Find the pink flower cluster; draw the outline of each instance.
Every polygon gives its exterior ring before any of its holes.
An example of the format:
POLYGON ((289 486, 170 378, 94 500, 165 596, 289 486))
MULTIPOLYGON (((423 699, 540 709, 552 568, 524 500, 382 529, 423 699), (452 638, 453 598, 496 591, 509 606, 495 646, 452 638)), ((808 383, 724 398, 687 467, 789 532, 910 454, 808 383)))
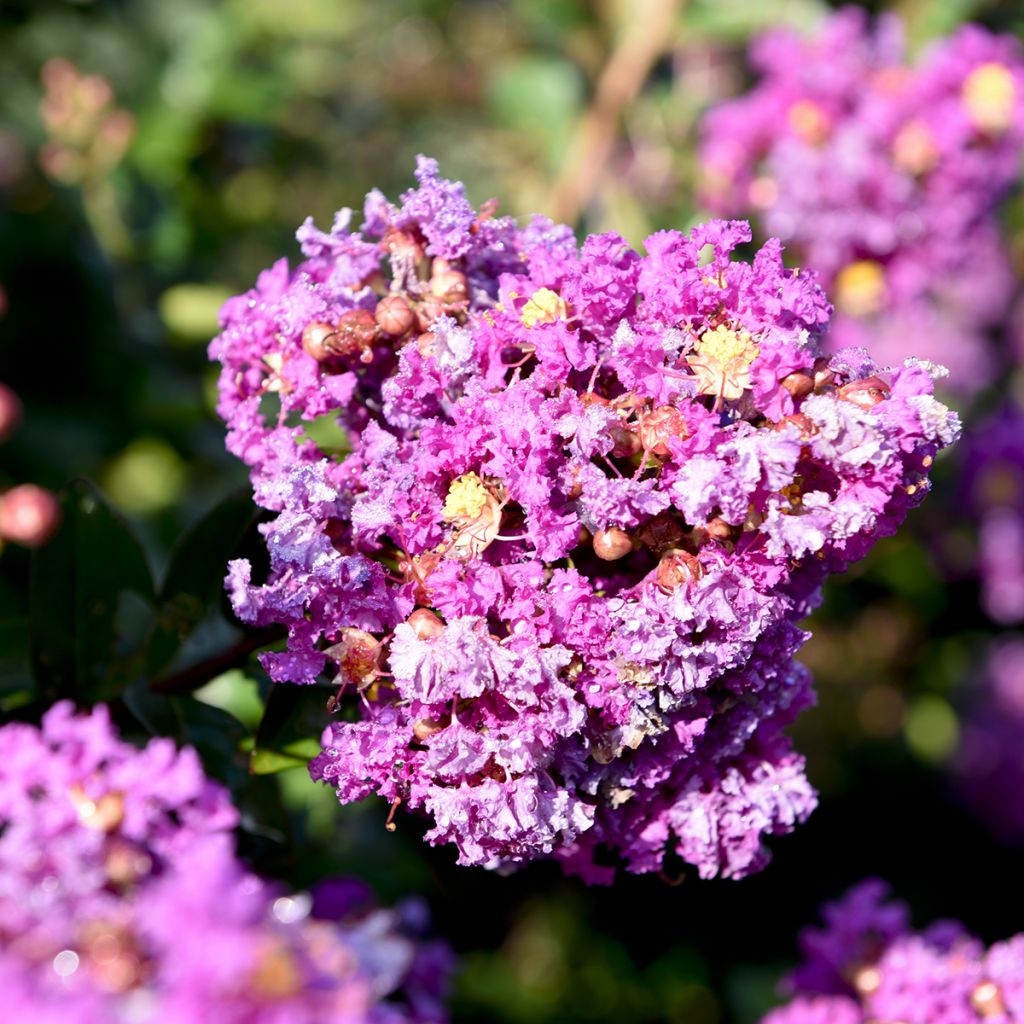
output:
POLYGON ((918 933, 911 928, 907 906, 897 901, 886 902, 888 887, 876 880, 869 880, 852 889, 841 901, 824 907, 824 929, 807 929, 800 937, 805 962, 789 977, 789 987, 798 993, 791 1003, 766 1015, 761 1024, 985 1024, 1010 1024, 1024 1020, 1024 934, 986 948, 955 922, 941 921, 918 933))
POLYGON ((747 95, 712 108, 703 123, 701 159, 706 179, 704 198, 710 209, 729 216, 757 214, 762 229, 794 248, 801 262, 817 271, 838 306, 831 342, 836 346, 870 343, 876 359, 896 363, 911 353, 943 363, 952 369, 951 386, 968 392, 990 381, 998 368, 986 335, 1005 320, 1015 288, 1009 255, 996 220, 997 207, 1018 181, 1024 130, 1024 55, 1014 37, 993 35, 971 24, 927 49, 913 66, 908 63, 897 18, 883 15, 872 27, 863 9, 841 9, 806 38, 788 29, 769 32, 754 43, 750 58, 761 79, 747 95))
MULTIPOLYGON (((113 1021, 177 1024, 184 1021, 216 1021, 228 1024, 323 1024, 428 1024, 446 1019, 439 1000, 451 959, 446 947, 422 943, 411 933, 418 911, 363 910, 338 921, 338 899, 284 894, 247 872, 234 856, 232 832, 238 817, 225 790, 205 778, 194 750, 178 750, 169 739, 154 739, 141 751, 116 738, 104 707, 79 717, 67 702, 49 710, 41 729, 17 723, 0 727, 0 987, 6 1019, 51 1024, 108 1024, 113 1021)), ((354 911, 363 899, 352 889, 348 908, 354 911)))
POLYGON ((236 613, 247 622, 288 626, 288 650, 262 656, 275 680, 311 684, 326 670, 338 676, 330 707, 351 712, 328 726, 311 774, 335 787, 342 803, 379 795, 393 805, 423 810, 432 820, 429 841, 455 843, 461 863, 496 867, 551 855, 592 881, 608 881, 618 860, 635 872, 658 871, 676 854, 707 876, 742 877, 766 863, 765 836, 789 831, 812 811, 816 797, 783 730, 813 698, 807 673, 792 657, 807 636, 797 625, 819 601, 821 583, 894 530, 926 492, 933 455, 957 436, 957 418, 934 398, 930 368, 913 362, 882 374, 862 349, 823 358, 818 347, 831 310, 813 275, 785 269, 779 242, 766 243, 750 264, 733 256, 751 238, 747 224, 726 221, 650 237, 641 256, 614 234, 590 236, 578 250, 568 231, 539 220, 526 227, 472 212, 459 186, 438 177, 434 162, 420 159, 419 184, 397 208, 370 194, 362 233, 351 233, 345 210, 329 236, 301 229, 306 261, 293 271, 279 262, 251 292, 228 303, 211 354, 223 363, 220 410, 229 424, 229 444, 251 467, 258 501, 279 515, 263 527, 270 555, 270 577, 255 582, 249 562, 232 562, 227 582, 236 613), (348 438, 343 452, 317 448, 325 416, 338 420, 348 438))

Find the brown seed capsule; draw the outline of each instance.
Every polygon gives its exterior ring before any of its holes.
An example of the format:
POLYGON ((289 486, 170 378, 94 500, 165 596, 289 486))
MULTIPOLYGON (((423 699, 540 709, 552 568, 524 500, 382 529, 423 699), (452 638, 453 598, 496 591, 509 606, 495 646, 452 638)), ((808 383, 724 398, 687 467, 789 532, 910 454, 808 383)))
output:
POLYGON ((622 558, 632 550, 632 542, 630 536, 622 529, 615 527, 609 527, 608 529, 598 530, 593 535, 593 550, 599 559, 611 561, 622 558))
POLYGON ((0 538, 31 548, 41 547, 56 531, 60 518, 60 507, 55 497, 46 490, 31 484, 25 484, 13 488, 0 496, 0 538))
POLYGON ((668 594, 673 592, 678 586, 700 579, 704 574, 703 568, 697 557, 681 549, 671 549, 664 554, 659 562, 656 572, 656 581, 659 588, 662 592, 668 594))
POLYGON ((430 283, 431 293, 448 303, 460 302, 466 299, 468 295, 468 281, 466 275, 460 271, 447 269, 438 273, 436 269, 430 283))
POLYGON ((376 323, 384 333, 399 338, 412 328, 415 322, 415 315, 406 300, 401 295, 390 295, 380 300, 374 314, 376 323))
POLYGON ((890 393, 890 386, 878 376, 872 376, 864 379, 851 382, 839 388, 838 393, 839 398, 852 403, 864 409, 870 409, 888 398, 890 393))
POLYGON ((783 377, 780 383, 790 394, 794 399, 798 401, 811 393, 814 389, 814 378, 807 374, 802 372, 795 372, 783 377))
POLYGON ((671 406, 659 406, 641 418, 638 430, 640 440, 644 449, 658 456, 666 456, 670 454, 669 440, 674 439, 684 439, 689 437, 690 431, 684 416, 679 410, 671 406))
POLYGON ((683 526, 671 514, 662 512, 655 516, 644 524, 637 533, 638 539, 645 545, 658 552, 677 547, 684 535, 683 526))
POLYGON ((335 327, 322 321, 313 321, 304 328, 302 336, 302 344, 304 351, 318 362, 324 362, 334 357, 334 353, 327 342, 335 335, 335 327))
POLYGON ((426 608, 418 608, 411 613, 406 622, 413 630, 417 637, 422 640, 430 640, 440 635, 444 630, 444 624, 436 614, 426 608))

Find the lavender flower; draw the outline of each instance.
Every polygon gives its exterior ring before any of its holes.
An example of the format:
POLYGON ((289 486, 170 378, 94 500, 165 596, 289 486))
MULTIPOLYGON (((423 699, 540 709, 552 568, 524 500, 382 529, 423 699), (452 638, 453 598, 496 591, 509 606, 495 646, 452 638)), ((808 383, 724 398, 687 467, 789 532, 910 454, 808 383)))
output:
POLYGON ((957 419, 934 399, 931 374, 912 362, 883 377, 865 352, 819 353, 831 310, 813 275, 784 269, 780 243, 769 241, 749 264, 732 257, 751 232, 739 221, 652 235, 642 256, 613 234, 590 236, 579 251, 564 230, 536 220, 529 229, 473 215, 454 186, 421 159, 419 188, 397 210, 372 194, 364 233, 385 239, 372 247, 340 217, 331 237, 302 231, 309 261, 291 275, 280 263, 253 293, 229 303, 211 353, 223 362, 221 409, 230 424, 229 445, 252 465, 257 500, 280 514, 264 527, 272 570, 259 582, 245 560, 230 564, 228 586, 237 614, 247 622, 288 626, 288 650, 262 656, 275 680, 312 684, 323 671, 337 672, 338 697, 359 707, 362 719, 328 725, 311 774, 335 787, 342 803, 377 795, 430 816, 429 841, 455 843, 461 863, 498 867, 550 856, 594 882, 614 873, 601 865, 609 848, 633 871, 657 871, 674 852, 708 875, 741 877, 766 863, 765 836, 789 831, 812 811, 816 797, 783 730, 813 698, 807 673, 792 660, 807 635, 795 625, 817 604, 823 578, 859 558, 925 496, 933 455, 957 436, 957 419), (312 329, 338 332, 356 307, 381 328, 362 350, 351 346, 318 360, 302 353, 312 329), (352 451, 340 458, 302 438, 302 423, 335 408, 352 451), (260 395, 276 387, 283 415, 268 426, 259 413, 260 395), (414 261, 387 241, 394 229, 418 241, 414 261), (450 281, 469 282, 466 298, 435 300, 450 281), (414 320, 389 321, 395 309, 412 311, 414 320))
POLYGON ((205 778, 195 752, 156 738, 140 751, 116 739, 104 707, 78 717, 67 702, 48 711, 41 729, 17 723, 0 728, 0 975, 6 1012, 15 1020, 68 1021, 96 1024, 120 1021, 324 1022, 392 1024, 443 1021, 439 990, 450 967, 446 949, 416 940, 417 907, 389 911, 367 908, 366 894, 356 892, 346 908, 318 906, 307 894, 286 895, 247 872, 234 856, 231 831, 239 818, 224 789, 205 778))
POLYGON ((904 1024, 978 1024, 983 1021, 1005 1024, 1024 1020, 1024 934, 987 948, 953 921, 938 922, 918 934, 911 929, 907 907, 896 901, 886 902, 888 887, 874 879, 856 886, 840 901, 824 908, 825 928, 807 930, 800 936, 805 962, 788 979, 786 988, 797 994, 788 1005, 767 1014, 762 1024, 868 1024, 898 1020, 904 1024))
POLYGON ((702 162, 707 177, 703 198, 715 212, 733 216, 757 211, 762 228, 795 249, 802 262, 820 273, 838 308, 829 343, 835 347, 870 343, 873 355, 883 363, 897 363, 910 354, 944 363, 953 371, 949 386, 970 392, 991 379, 996 367, 985 333, 1005 319, 1015 288, 1008 251, 995 222, 997 206, 1017 182, 1024 131, 1024 61, 1017 40, 969 25, 928 49, 914 66, 907 63, 898 19, 885 15, 871 25, 864 10, 847 8, 833 15, 806 39, 789 30, 772 31, 756 41, 750 55, 761 79, 749 94, 710 110, 703 125, 702 162))

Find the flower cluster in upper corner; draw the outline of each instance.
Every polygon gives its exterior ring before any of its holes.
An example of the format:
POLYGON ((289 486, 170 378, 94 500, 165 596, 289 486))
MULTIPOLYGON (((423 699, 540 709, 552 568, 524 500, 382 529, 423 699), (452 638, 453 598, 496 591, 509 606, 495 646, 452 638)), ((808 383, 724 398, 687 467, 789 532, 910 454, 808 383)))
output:
POLYGON ((239 817, 226 791, 205 777, 195 752, 155 738, 141 751, 117 739, 103 706, 82 717, 64 702, 48 711, 41 728, 12 723, 0 729, 0 979, 7 1019, 45 1024, 108 1024, 112 1021, 166 1022, 197 1021, 256 1024, 338 1021, 347 1024, 432 1024, 446 1019, 441 1000, 452 959, 447 947, 418 938, 424 913, 416 903, 393 910, 375 909, 359 883, 329 883, 313 894, 285 894, 249 873, 235 858, 232 831, 239 817))
POLYGON ((1024 58, 1018 40, 969 25, 927 49, 914 65, 907 62, 900 23, 894 15, 883 16, 872 26, 865 11, 849 7, 833 15, 807 37, 787 29, 771 31, 754 42, 751 55, 760 80, 747 95, 714 107, 704 119, 701 151, 705 202, 718 213, 735 216, 756 212, 766 233, 779 237, 819 274, 839 308, 831 334, 834 346, 870 343, 877 358, 893 362, 911 354, 941 362, 951 368, 950 386, 968 393, 993 380, 1000 364, 987 336, 1005 320, 1016 289, 1012 261, 997 222, 998 205, 1017 184, 1024 133, 1024 58))
POLYGON ((823 908, 824 928, 809 928, 800 935, 804 962, 789 976, 787 987, 796 995, 789 1004, 768 1014, 761 1024, 869 1024, 889 1021, 910 1024, 1005 1024, 1024 1021, 1024 934, 986 948, 957 922, 940 921, 917 933, 910 925, 908 908, 901 902, 887 900, 888 888, 878 880, 869 880, 852 889, 841 901, 823 908))
POLYGON ((372 192, 358 233, 346 209, 326 235, 308 224, 298 233, 307 259, 293 271, 282 260, 226 307, 210 354, 223 364, 219 397, 230 449, 249 464, 258 502, 278 515, 264 526, 271 574, 258 582, 248 561, 232 562, 227 583, 237 615, 248 622, 288 626, 288 650, 262 656, 276 680, 311 684, 326 670, 337 673, 338 705, 360 710, 329 726, 311 773, 335 787, 343 803, 377 795, 431 817, 430 841, 455 843, 462 863, 501 867, 551 855, 592 881, 608 881, 619 861, 636 872, 664 870, 675 855, 709 876, 742 877, 766 863, 765 836, 788 831, 812 811, 816 798, 784 730, 813 699, 807 672, 792 659, 807 635, 797 626, 819 599, 822 580, 862 556, 925 496, 933 456, 957 436, 957 418, 933 397, 934 367, 917 361, 880 369, 862 349, 824 357, 819 346, 832 310, 813 275, 784 268, 780 243, 768 242, 749 263, 734 257, 751 232, 738 221, 652 235, 642 256, 614 234, 591 236, 578 248, 569 230, 538 219, 525 226, 471 208, 460 185, 439 178, 435 162, 420 158, 417 187, 396 207, 372 192), (339 452, 323 442, 325 421, 338 420, 348 440, 339 452))

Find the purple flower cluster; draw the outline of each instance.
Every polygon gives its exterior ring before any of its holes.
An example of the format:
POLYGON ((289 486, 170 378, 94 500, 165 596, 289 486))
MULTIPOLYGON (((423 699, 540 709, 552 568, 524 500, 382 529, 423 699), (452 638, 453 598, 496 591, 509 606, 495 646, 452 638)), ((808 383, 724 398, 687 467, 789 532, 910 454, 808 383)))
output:
POLYGON ((986 1024, 1010 1024, 1024 1020, 1024 934, 986 948, 955 922, 941 921, 918 933, 911 930, 907 906, 897 901, 887 902, 888 886, 871 879, 852 889, 841 901, 824 907, 824 929, 807 929, 800 937, 805 962, 788 978, 788 987, 797 994, 791 1003, 766 1015, 761 1024, 986 1024))
POLYGON ((246 871, 234 856, 232 831, 238 817, 225 790, 205 777, 195 752, 158 738, 139 751, 116 738, 104 707, 79 717, 67 702, 50 709, 40 728, 15 723, 0 728, 0 987, 6 1018, 43 1024, 110 1024, 113 1020, 165 1024, 203 1020, 242 1024, 345 1022, 349 1024, 425 1024, 444 1020, 440 991, 451 965, 446 947, 422 943, 413 936, 420 910, 366 910, 366 894, 352 887, 343 906, 334 893, 284 895, 246 871))
POLYGON ((913 67, 907 63, 899 20, 883 15, 872 27, 864 10, 848 7, 831 16, 807 38, 787 29, 769 32, 754 43, 750 57, 761 79, 748 95, 713 108, 704 120, 701 157, 706 179, 704 198, 710 208, 729 217, 757 212, 763 229, 795 249, 801 261, 818 272, 838 305, 830 343, 836 346, 870 343, 875 358, 896 363, 911 353, 946 364, 953 371, 950 386, 969 392, 990 380, 996 367, 985 333, 1005 319, 1014 294, 1014 278, 995 216, 996 208, 1018 180, 1024 127, 1024 56, 1016 39, 969 25, 928 49, 913 67))
POLYGON ((765 836, 788 831, 812 811, 816 797, 783 729, 813 700, 808 674, 792 658, 807 636, 797 625, 818 602, 822 580, 861 556, 923 498, 934 453, 956 438, 957 418, 934 399, 930 367, 913 362, 882 372, 861 349, 826 358, 818 350, 831 310, 813 275, 785 269, 779 242, 766 243, 750 264, 732 257, 751 237, 746 223, 724 222, 652 235, 642 256, 615 234, 590 236, 579 249, 566 231, 539 220, 527 228, 472 213, 459 186, 438 178, 433 161, 420 160, 419 185, 397 208, 371 193, 362 233, 350 233, 345 211, 329 236, 301 229, 307 260, 292 272, 281 262, 251 292, 228 303, 211 353, 224 364, 220 407, 229 424, 229 446, 250 464, 258 502, 280 514, 265 527, 271 575, 258 583, 248 561, 232 562, 227 582, 236 613, 247 622, 288 626, 288 650, 262 656, 275 680, 312 684, 325 669, 338 674, 333 707, 360 711, 330 725, 310 770, 349 803, 375 794, 431 817, 430 842, 454 842, 461 863, 496 867, 552 855, 593 882, 611 879, 610 853, 635 872, 658 871, 674 853, 708 876, 742 877, 766 863, 765 836), (328 411, 344 426, 349 453, 321 452, 306 431, 328 411), (366 331, 351 342, 357 317, 366 331))

